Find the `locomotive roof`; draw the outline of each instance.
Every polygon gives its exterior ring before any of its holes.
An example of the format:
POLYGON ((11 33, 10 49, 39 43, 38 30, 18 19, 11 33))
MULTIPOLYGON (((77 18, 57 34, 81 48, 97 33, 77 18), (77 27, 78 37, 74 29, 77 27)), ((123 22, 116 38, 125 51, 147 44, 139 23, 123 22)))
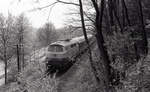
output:
MULTIPOLYGON (((70 39, 57 41, 49 45, 57 45, 68 46, 72 44, 84 42, 82 41, 85 41, 84 36, 79 36, 81 37, 77 37, 70 39)), ((93 36, 90 34, 87 35, 88 39, 89 38, 93 36)))

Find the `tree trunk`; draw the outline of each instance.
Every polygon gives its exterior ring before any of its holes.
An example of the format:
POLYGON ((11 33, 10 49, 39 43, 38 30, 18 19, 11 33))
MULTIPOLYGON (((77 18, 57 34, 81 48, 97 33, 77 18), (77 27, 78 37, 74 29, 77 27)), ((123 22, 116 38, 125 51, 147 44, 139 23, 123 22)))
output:
POLYGON ((88 46, 88 49, 89 57, 92 69, 94 73, 94 75, 98 83, 100 82, 100 80, 98 76, 97 77, 97 72, 92 59, 92 54, 89 42, 87 35, 86 30, 84 19, 83 8, 82 4, 82 0, 79 0, 80 8, 80 13, 82 26, 83 32, 85 39, 86 42, 88 46))
POLYGON ((139 19, 141 23, 142 33, 141 31, 142 35, 142 39, 144 43, 144 48, 143 48, 145 56, 146 55, 148 54, 148 44, 146 32, 144 23, 143 12, 142 7, 141 0, 137 0, 138 4, 139 12, 139 19))
POLYGON ((126 26, 125 15, 125 11, 123 3, 123 0, 121 0, 122 8, 121 6, 122 10, 122 27, 124 28, 126 26))
POLYGON ((22 65, 23 71, 25 66, 24 53, 24 45, 23 43, 22 50, 22 65))
POLYGON ((6 50, 6 46, 4 44, 4 55, 5 67, 5 84, 7 84, 7 57, 6 52, 7 54, 6 50))
POLYGON ((92 2, 95 8, 96 12, 96 17, 95 21, 96 33, 97 31, 96 37, 98 45, 98 46, 100 53, 100 54, 102 58, 103 63, 105 67, 104 71, 105 70, 106 77, 104 74, 105 78, 104 81, 105 87, 105 91, 108 92, 109 92, 109 85, 111 73, 111 70, 109 57, 106 49, 104 45, 104 38, 102 32, 102 24, 103 14, 104 8, 105 0, 101 0, 100 7, 100 11, 98 5, 95 1, 96 0, 92 0, 92 2))
POLYGON ((118 15, 117 7, 115 6, 117 6, 115 2, 111 2, 113 7, 113 12, 115 19, 116 17, 116 22, 117 22, 119 27, 121 31, 121 33, 123 33, 123 29, 118 15))
MULTIPOLYGON (((128 11, 126 4, 124 0, 122 0, 122 6, 124 10, 126 21, 127 19, 127 25, 130 26, 131 26, 131 23, 129 18, 128 11)), ((139 57, 136 44, 134 43, 135 57, 136 55, 136 61, 138 61, 139 57)), ((134 38, 134 33, 132 33, 131 37, 134 38)))
MULTIPOLYGON (((5 32, 4 32, 2 36, 3 41, 4 53, 3 52, 4 56, 5 68, 5 84, 7 84, 7 49, 6 45, 5 32)), ((5 29, 4 31, 6 31, 5 29)))
POLYGON ((130 27, 131 24, 129 19, 128 10, 127 8, 124 0, 122 0, 122 4, 125 14, 127 21, 127 22, 130 27))
POLYGON ((17 63, 18 69, 18 73, 21 71, 20 66, 20 52, 19 54, 20 50, 19 52, 19 47, 20 46, 16 45, 17 51, 17 63))
POLYGON ((110 18, 110 23, 111 27, 114 26, 113 15, 113 11, 112 13, 113 8, 112 4, 112 0, 108 0, 109 12, 109 18, 110 16, 109 20, 110 18))

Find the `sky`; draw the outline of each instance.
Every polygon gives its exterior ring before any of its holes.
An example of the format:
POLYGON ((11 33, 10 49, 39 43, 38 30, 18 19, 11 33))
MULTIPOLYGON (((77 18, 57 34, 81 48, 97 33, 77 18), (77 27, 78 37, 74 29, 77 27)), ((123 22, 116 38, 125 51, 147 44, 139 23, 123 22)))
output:
POLYGON ((48 22, 52 22, 55 26, 57 28, 63 27, 65 23, 64 21, 66 21, 67 16, 66 14, 69 9, 70 6, 62 4, 56 4, 52 9, 50 13, 49 14, 50 8, 46 8, 41 10, 34 10, 35 9, 41 7, 43 7, 52 3, 56 1, 54 0, 38 0, 40 2, 36 2, 37 0, 0 0, 0 13, 4 14, 4 16, 7 16, 9 12, 10 13, 15 16, 17 16, 22 13, 24 13, 29 19, 29 20, 33 27, 38 28, 45 24, 44 23, 48 22), (48 18, 49 15, 49 20, 48 18), (34 11, 32 11, 33 9, 34 11))

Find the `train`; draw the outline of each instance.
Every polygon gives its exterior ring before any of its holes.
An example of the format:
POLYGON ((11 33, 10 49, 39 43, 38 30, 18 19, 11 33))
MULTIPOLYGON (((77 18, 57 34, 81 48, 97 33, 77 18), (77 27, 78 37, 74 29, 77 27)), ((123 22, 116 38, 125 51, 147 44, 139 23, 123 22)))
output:
MULTIPOLYGON (((50 72, 54 72, 55 69, 55 71, 57 70, 59 71, 64 69, 64 67, 65 67, 69 64, 74 62, 77 56, 78 56, 84 51, 85 51, 86 48, 87 50, 87 44, 85 40, 84 36, 78 36, 80 37, 71 38, 73 39, 60 40, 50 44, 48 47, 46 55, 46 63, 47 71, 50 72)), ((90 44, 94 43, 93 42, 93 36, 92 34, 88 34, 87 37, 89 41, 90 44)))

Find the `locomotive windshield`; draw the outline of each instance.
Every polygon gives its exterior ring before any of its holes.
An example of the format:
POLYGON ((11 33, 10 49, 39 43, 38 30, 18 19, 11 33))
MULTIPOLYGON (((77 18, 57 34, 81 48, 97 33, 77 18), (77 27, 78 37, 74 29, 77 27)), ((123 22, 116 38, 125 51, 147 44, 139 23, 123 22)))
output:
POLYGON ((48 49, 48 51, 55 52, 63 52, 63 46, 61 45, 50 45, 48 49))

